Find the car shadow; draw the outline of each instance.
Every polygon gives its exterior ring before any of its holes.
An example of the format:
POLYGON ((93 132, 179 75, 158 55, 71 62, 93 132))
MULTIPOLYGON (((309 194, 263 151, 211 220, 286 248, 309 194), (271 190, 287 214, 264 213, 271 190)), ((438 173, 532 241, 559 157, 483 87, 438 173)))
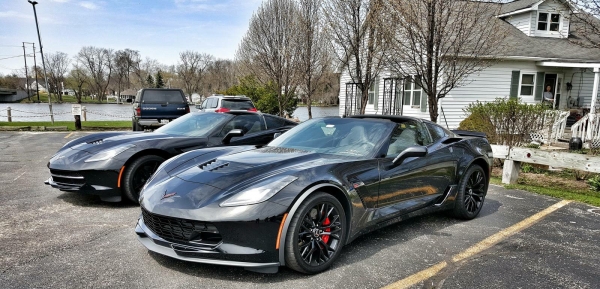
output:
MULTIPOLYGON (((343 248, 343 252, 329 270, 335 270, 355 263, 368 258, 387 248, 408 242, 415 238, 424 235, 448 236, 450 233, 440 232, 445 228, 464 221, 453 218, 446 212, 438 212, 430 214, 416 216, 406 220, 380 229, 359 237, 343 248)), ((213 265, 188 262, 179 260, 149 251, 149 255, 160 265, 187 275, 202 278, 216 279, 225 281, 230 280, 260 284, 272 284, 287 281, 306 278, 307 276, 285 267, 279 267, 278 274, 268 274, 252 272, 239 267, 213 265)), ((478 218, 489 216, 498 211, 501 203, 495 200, 486 199, 486 202, 478 218)))
POLYGON ((65 192, 60 195, 57 198, 71 204, 76 206, 87 207, 105 208, 114 209, 126 208, 139 207, 139 205, 134 204, 126 200, 119 202, 105 202, 101 200, 98 196, 75 193, 65 192))

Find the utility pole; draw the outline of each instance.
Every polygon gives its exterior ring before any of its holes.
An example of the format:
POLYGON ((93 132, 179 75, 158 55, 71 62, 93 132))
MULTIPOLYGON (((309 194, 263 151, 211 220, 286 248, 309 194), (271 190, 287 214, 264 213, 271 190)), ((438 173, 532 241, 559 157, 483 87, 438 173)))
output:
POLYGON ((23 42, 24 59, 25 63, 26 82, 27 96, 29 101, 31 101, 31 98, 29 86, 28 72, 27 68, 26 53, 25 46, 25 42, 23 42))
POLYGON ((39 39, 41 58, 42 56, 43 67, 45 82, 47 87, 48 97, 48 101, 50 113, 52 124, 54 124, 54 117, 52 109, 51 99, 47 77, 43 51, 43 47, 39 30, 39 26, 38 23, 36 10, 35 5, 39 2, 35 1, 28 0, 29 3, 32 4, 34 12, 34 16, 36 23, 36 27, 38 35, 38 41, 39 39))
POLYGON ((36 85, 36 91, 38 102, 39 104, 40 102, 39 89, 38 72, 36 60, 36 54, 35 45, 36 44, 32 43, 33 48, 34 64, 34 69, 36 85))

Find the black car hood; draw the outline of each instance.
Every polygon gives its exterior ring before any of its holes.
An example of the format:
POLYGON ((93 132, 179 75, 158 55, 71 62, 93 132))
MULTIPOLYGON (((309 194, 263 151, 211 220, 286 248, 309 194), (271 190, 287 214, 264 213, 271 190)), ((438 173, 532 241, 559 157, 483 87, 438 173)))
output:
POLYGON ((245 183, 251 183, 264 178, 287 171, 303 169, 331 162, 338 162, 344 160, 339 158, 332 158, 331 156, 299 150, 274 147, 268 147, 260 149, 254 150, 224 156, 200 163, 195 164, 182 171, 178 172, 177 177, 185 181, 209 185, 221 189, 227 189, 239 186, 245 183))
POLYGON ((151 133, 146 133, 140 132, 138 133, 125 133, 117 135, 112 135, 109 137, 105 137, 101 134, 88 136, 84 141, 80 143, 70 147, 72 149, 85 151, 91 153, 95 153, 102 150, 116 146, 124 144, 135 144, 136 142, 157 139, 173 138, 173 136, 166 134, 153 132, 151 133))
POLYGON ((276 175, 286 174, 300 177, 303 171, 319 166, 357 160, 354 158, 334 156, 286 148, 267 147, 259 149, 230 154, 212 159, 207 161, 206 159, 188 164, 186 168, 180 168, 171 172, 170 177, 158 182, 153 181, 143 190, 144 206, 156 213, 160 212, 165 213, 170 209, 179 209, 186 210, 199 208, 215 202, 220 202, 231 195, 241 191, 255 183, 276 175), (169 197, 172 193, 174 197, 169 197))

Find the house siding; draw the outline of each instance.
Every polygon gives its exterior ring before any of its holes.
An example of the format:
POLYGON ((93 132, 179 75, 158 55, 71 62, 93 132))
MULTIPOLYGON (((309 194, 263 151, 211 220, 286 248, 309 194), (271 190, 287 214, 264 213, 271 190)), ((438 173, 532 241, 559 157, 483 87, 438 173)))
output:
POLYGON ((532 24, 535 20, 533 16, 532 17, 533 13, 529 12, 511 16, 506 19, 507 22, 514 26, 528 36, 531 36, 532 28, 532 24))

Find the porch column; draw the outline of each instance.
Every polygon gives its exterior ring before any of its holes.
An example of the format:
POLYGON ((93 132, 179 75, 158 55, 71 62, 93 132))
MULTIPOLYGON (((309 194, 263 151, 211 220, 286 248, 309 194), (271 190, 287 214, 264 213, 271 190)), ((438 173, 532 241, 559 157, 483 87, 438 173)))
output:
POLYGON ((594 75, 594 80, 592 96, 591 102, 590 113, 590 120, 589 118, 590 123, 588 126, 587 134, 587 138, 588 140, 592 140, 593 134, 593 130, 590 128, 595 127, 592 125, 596 122, 595 111, 595 110, 597 99, 599 89, 600 79, 600 67, 596 67, 593 69, 594 75))

